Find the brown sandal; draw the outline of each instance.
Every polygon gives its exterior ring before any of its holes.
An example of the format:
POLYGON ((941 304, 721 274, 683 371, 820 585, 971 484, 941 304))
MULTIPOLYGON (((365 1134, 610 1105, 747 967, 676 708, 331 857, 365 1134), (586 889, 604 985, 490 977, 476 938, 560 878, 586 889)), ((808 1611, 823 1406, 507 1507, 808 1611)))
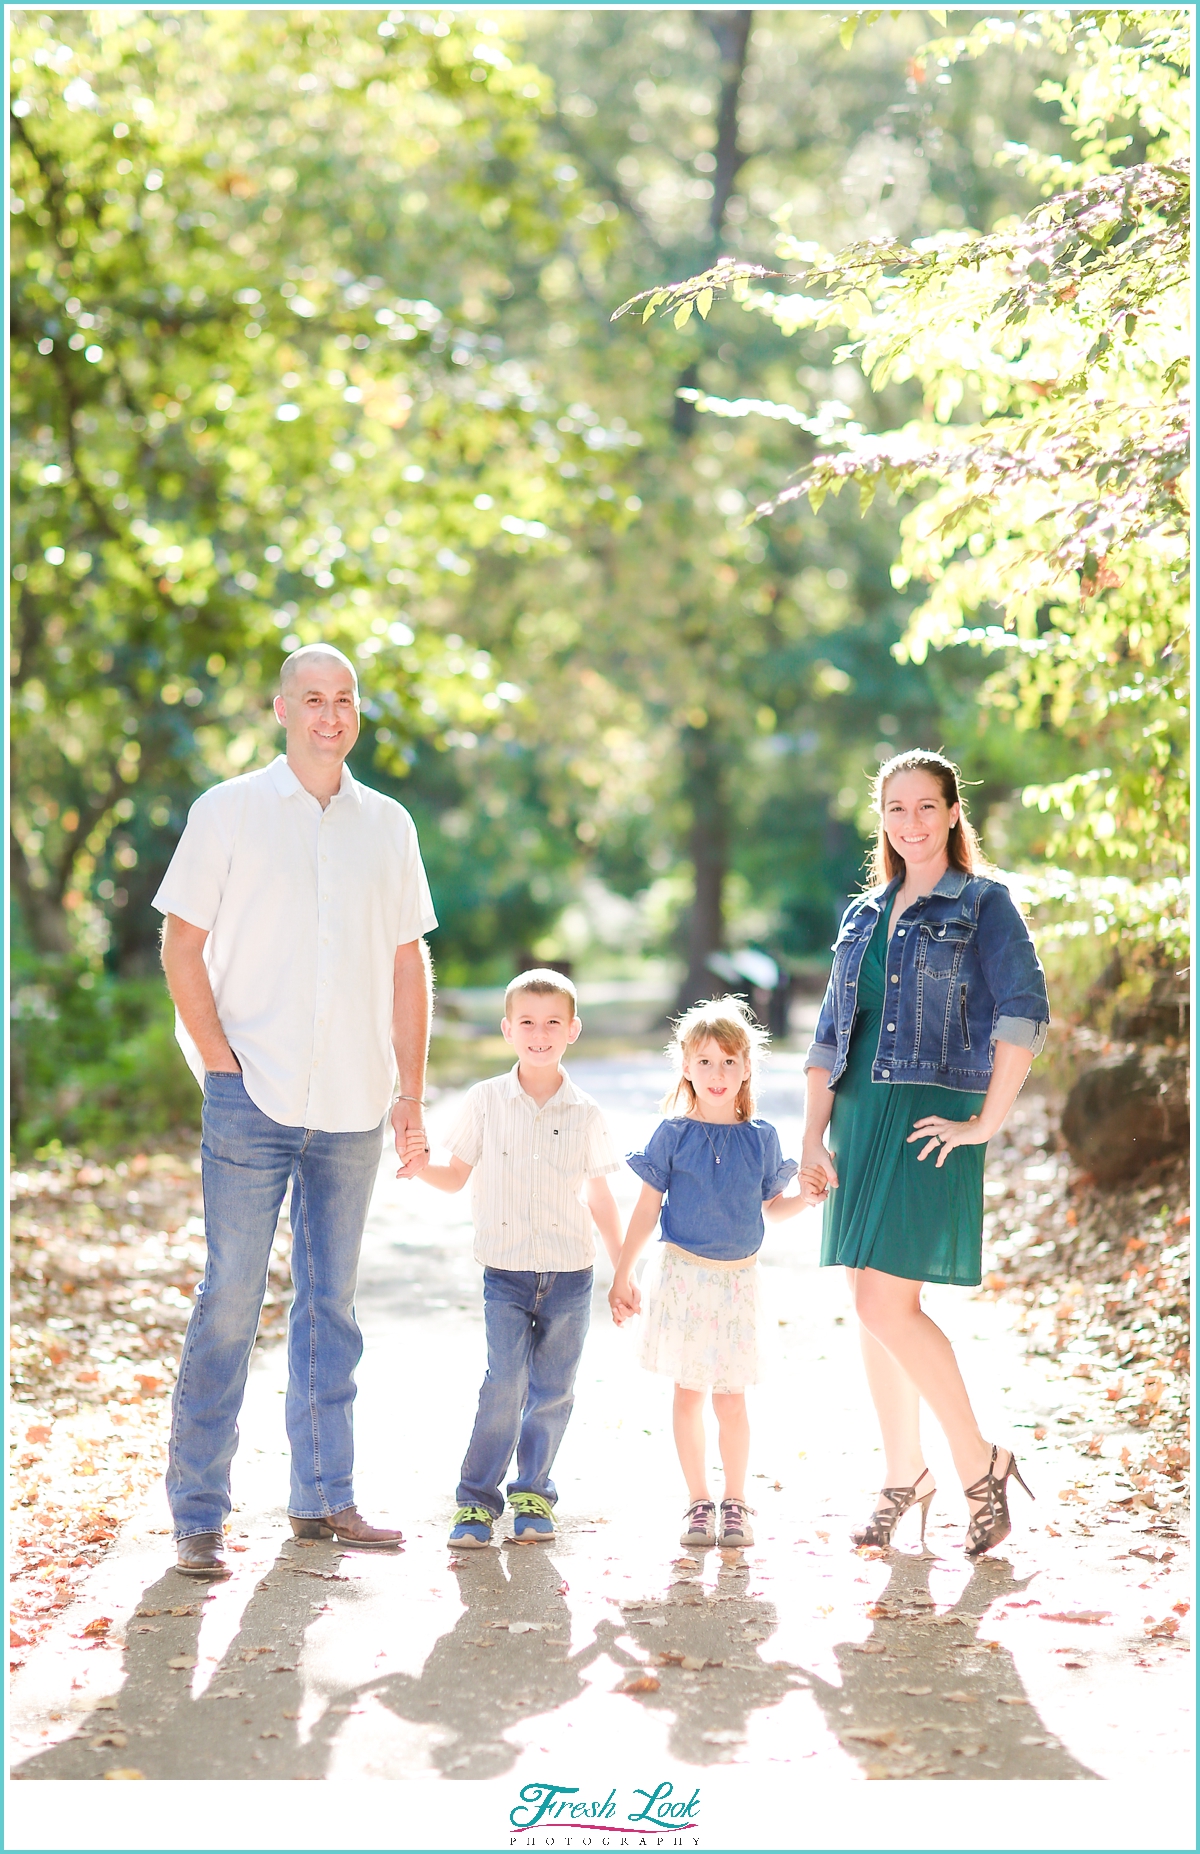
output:
POLYGON ((998 1453, 997 1445, 993 1444, 989 1469, 980 1479, 964 1490, 966 1499, 984 1503, 971 1515, 964 1551, 969 1558, 977 1558, 1003 1541, 1012 1532, 1006 1492, 1009 1476, 1014 1476, 1031 1500, 1035 1498, 1023 1479, 1014 1456, 1009 1450, 1009 1462, 1003 1476, 997 1477, 994 1471, 998 1453))
POLYGON ((900 1519, 918 1500, 921 1507, 921 1544, 924 1544, 928 1512, 937 1487, 922 1496, 916 1490, 929 1475, 927 1467, 911 1487, 886 1487, 881 1490, 879 1503, 867 1524, 850 1535, 856 1546, 890 1547, 892 1535, 900 1519))

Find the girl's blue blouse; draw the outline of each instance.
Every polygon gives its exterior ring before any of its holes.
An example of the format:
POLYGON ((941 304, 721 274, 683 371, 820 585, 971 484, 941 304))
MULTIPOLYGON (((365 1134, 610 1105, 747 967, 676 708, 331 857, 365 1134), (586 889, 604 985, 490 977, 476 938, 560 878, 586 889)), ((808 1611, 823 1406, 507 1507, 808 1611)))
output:
POLYGON ((783 1158, 776 1128, 760 1119, 720 1126, 681 1116, 663 1121, 642 1151, 627 1155, 627 1162, 638 1177, 664 1196, 660 1218, 661 1238, 705 1258, 728 1260, 745 1258, 760 1249, 764 1233, 761 1204, 779 1194, 798 1171, 797 1161, 783 1158))

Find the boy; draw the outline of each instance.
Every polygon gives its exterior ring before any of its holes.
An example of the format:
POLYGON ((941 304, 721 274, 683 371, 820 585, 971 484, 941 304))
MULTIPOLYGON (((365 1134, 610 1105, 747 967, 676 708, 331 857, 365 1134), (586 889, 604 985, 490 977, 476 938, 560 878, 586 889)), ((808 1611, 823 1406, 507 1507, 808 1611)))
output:
POLYGON ((448 1141, 450 1163, 429 1166, 417 1175, 441 1190, 457 1193, 473 1173, 474 1258, 484 1265, 484 1307, 488 1362, 473 1433, 463 1462, 449 1544, 456 1548, 486 1548, 505 1504, 501 1484, 516 1451, 516 1477, 507 1487, 516 1543, 552 1540, 557 1492, 549 1475, 573 1406, 573 1385, 590 1317, 595 1223, 614 1266, 621 1247, 620 1215, 604 1175, 619 1169, 598 1105, 569 1080, 560 1062, 581 1031, 574 985, 560 973, 540 968, 520 975, 507 987, 502 1033, 519 1058, 508 1074, 472 1086, 448 1141))

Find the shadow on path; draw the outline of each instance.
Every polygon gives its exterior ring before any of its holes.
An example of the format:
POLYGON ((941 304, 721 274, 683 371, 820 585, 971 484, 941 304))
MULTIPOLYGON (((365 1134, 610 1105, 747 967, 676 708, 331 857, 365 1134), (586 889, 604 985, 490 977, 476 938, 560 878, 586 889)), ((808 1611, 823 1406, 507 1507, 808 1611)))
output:
POLYGON ((997 1599, 1021 1592, 1031 1580, 1017 1581, 1007 1560, 993 1558, 977 1566, 951 1610, 939 1616, 928 1594, 930 1554, 894 1558, 886 1590, 871 1604, 872 1630, 867 1640, 841 1644, 834 1650, 842 1684, 807 1675, 830 1730, 871 1776, 920 1779, 1035 1780, 1096 1780, 1096 1773, 1077 1761, 1041 1722, 1019 1679, 1011 1654, 978 1630, 982 1615, 997 1599))

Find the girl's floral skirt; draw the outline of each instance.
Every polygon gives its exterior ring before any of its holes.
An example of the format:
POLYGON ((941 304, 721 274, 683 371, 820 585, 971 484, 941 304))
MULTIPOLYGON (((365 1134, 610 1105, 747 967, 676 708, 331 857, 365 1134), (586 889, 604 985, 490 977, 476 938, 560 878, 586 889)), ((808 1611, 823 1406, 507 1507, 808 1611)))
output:
POLYGON ((758 1324, 759 1282, 755 1256, 731 1262, 705 1260, 666 1241, 657 1244, 657 1268, 650 1271, 644 1301, 641 1363, 646 1369, 668 1377, 685 1389, 736 1392, 759 1380, 758 1324))

